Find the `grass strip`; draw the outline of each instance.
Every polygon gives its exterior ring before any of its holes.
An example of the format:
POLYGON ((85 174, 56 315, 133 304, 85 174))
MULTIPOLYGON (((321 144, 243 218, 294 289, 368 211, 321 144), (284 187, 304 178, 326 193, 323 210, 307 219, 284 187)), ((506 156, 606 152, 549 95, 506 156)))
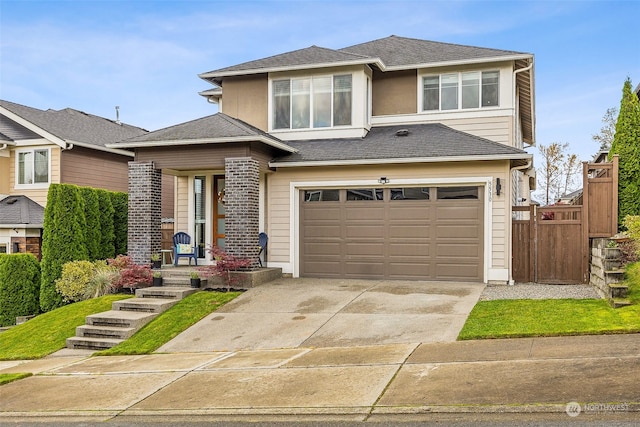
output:
POLYGON ((472 311, 458 337, 459 340, 495 338, 507 338, 541 336, 551 336, 620 333, 640 332, 640 306, 636 305, 617 309, 612 308, 607 301, 586 299, 581 300, 571 299, 550 299, 546 300, 499 300, 478 302, 472 311))
POLYGON ((32 373, 2 373, 4 374, 0 374, 0 385, 3 385, 20 379, 28 377, 32 375, 32 373))
POLYGON ((124 294, 115 294, 70 304, 40 315, 20 325, 15 326, 4 332, 0 333, 0 360, 39 359, 65 347, 67 338, 74 336, 76 327, 85 324, 85 319, 88 315, 110 310, 113 301, 132 297, 124 294))
POLYGON ((109 349, 98 352, 96 355, 135 355, 151 353, 212 312, 241 294, 240 292, 207 292, 194 293, 179 302, 146 325, 130 338, 118 345, 109 349))

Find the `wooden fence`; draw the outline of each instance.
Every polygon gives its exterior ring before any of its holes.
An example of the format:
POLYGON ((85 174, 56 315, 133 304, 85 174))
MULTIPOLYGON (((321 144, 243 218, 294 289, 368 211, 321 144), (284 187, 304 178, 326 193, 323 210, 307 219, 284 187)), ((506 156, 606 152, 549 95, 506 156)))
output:
POLYGON ((518 282, 531 282, 553 284, 572 284, 589 283, 589 239, 597 237, 609 237, 617 233, 618 177, 618 159, 616 155, 611 163, 583 163, 583 196, 577 200, 580 205, 558 205, 543 207, 530 206, 522 207, 513 207, 514 217, 512 224, 512 265, 513 279, 518 282))

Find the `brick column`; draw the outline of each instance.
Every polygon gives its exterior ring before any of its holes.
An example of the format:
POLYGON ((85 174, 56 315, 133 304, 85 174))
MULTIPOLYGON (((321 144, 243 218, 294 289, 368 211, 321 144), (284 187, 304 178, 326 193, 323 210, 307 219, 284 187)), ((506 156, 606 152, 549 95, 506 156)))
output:
POLYGON ((259 268, 257 256, 259 251, 258 243, 259 225, 259 165, 258 161, 249 157, 240 158, 225 158, 225 239, 226 251, 233 256, 251 259, 252 263, 250 269, 255 270, 259 268))
POLYGON ((136 264, 145 265, 150 263, 150 257, 152 253, 159 253, 161 249, 161 170, 156 170, 153 162, 140 162, 134 161, 129 163, 128 175, 129 179, 128 184, 128 254, 136 264))

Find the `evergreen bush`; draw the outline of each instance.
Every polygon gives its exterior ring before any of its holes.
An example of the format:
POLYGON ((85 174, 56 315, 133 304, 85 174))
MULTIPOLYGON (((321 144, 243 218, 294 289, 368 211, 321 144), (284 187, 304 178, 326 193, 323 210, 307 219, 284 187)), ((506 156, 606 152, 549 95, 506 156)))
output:
POLYGON ((85 229, 86 239, 86 243, 89 260, 93 260, 100 259, 102 254, 100 249, 101 237, 100 206, 99 208, 98 194, 95 189, 88 187, 81 187, 80 190, 82 197, 84 201, 85 209, 86 231, 85 229))
POLYGON ((64 305, 63 297, 56 291, 55 282, 61 275, 62 267, 66 262, 80 260, 88 260, 89 256, 87 250, 85 233, 86 229, 85 210, 84 203, 77 186, 62 184, 50 184, 44 216, 42 247, 40 302, 41 311, 46 312, 64 305))
POLYGON ((95 189, 98 196, 100 225, 100 254, 99 259, 105 259, 112 258, 116 255, 114 243, 115 239, 114 226, 114 215, 115 211, 111 199, 110 192, 102 189, 95 189))
POLYGON ((0 326, 5 326, 14 325, 17 316, 23 316, 39 314, 40 266, 36 258, 31 254, 0 254, 0 326))
POLYGON ((56 291, 62 296, 65 303, 74 302, 83 300, 90 283, 94 276, 95 264, 89 261, 74 261, 63 264, 61 277, 55 281, 56 291))
POLYGON ((114 224, 114 234, 115 238, 114 243, 115 251, 115 255, 123 255, 127 253, 128 231, 128 194, 123 192, 111 192, 110 194, 112 203, 114 210, 113 222, 114 224))

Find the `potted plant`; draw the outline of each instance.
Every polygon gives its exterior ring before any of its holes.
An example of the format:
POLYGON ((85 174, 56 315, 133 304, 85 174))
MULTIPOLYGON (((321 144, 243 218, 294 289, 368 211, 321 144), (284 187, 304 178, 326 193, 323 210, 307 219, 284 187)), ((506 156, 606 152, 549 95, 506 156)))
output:
POLYGON ((201 284, 201 280, 197 272, 195 271, 194 271, 190 273, 190 283, 192 288, 199 288, 201 284))
POLYGON ((162 286, 163 280, 161 273, 162 272, 157 271, 155 272, 153 272, 153 278, 152 280, 153 286, 162 286))
POLYGON ((155 269, 160 269, 161 267, 161 256, 159 253, 155 253, 151 255, 152 268, 155 269))

